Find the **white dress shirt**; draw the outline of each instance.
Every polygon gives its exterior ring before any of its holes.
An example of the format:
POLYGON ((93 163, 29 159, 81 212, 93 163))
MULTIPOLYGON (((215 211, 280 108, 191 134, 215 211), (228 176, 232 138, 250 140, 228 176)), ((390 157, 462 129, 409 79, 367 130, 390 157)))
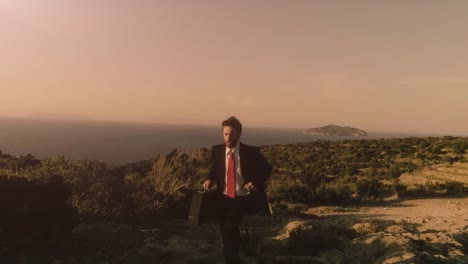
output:
POLYGON ((226 161, 225 164, 226 164, 225 169, 225 181, 226 185, 224 190, 223 193, 226 194, 227 192, 227 174, 229 163, 229 157, 231 152, 235 153, 234 154, 235 171, 236 181, 236 196, 245 196, 249 194, 249 191, 248 191, 244 188, 245 182, 244 178, 242 177, 239 150, 239 140, 234 148, 230 148, 226 147, 225 156, 226 161))

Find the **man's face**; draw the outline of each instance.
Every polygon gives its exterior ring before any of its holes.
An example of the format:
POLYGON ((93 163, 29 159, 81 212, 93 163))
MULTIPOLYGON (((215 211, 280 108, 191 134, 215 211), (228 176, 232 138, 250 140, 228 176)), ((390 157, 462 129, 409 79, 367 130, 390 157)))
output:
POLYGON ((232 148, 236 146, 239 139, 241 133, 236 130, 235 128, 228 126, 223 126, 223 129, 222 129, 224 141, 226 145, 228 148, 232 148))

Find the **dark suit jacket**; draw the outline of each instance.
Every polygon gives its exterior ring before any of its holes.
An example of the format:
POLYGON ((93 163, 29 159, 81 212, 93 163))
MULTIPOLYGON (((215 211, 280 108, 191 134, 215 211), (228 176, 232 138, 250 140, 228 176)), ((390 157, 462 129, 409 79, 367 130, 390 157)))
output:
MULTIPOLYGON (((240 142, 239 143, 239 153, 242 177, 245 179, 245 183, 252 182, 258 190, 249 194, 252 207, 247 210, 251 212, 257 210, 265 213, 269 212, 265 190, 267 181, 271 172, 271 167, 267 162, 258 147, 246 145, 240 142)), ((217 193, 222 194, 225 188, 226 158, 226 148, 225 144, 212 146, 212 165, 209 178, 212 182, 216 182, 217 193)))

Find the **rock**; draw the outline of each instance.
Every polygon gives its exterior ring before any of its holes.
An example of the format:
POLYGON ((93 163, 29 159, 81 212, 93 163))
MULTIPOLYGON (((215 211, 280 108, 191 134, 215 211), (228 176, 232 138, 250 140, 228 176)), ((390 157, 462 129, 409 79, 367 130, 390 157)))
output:
POLYGON ((389 226, 386 230, 385 228, 385 232, 390 233, 394 235, 400 234, 400 235, 405 232, 407 231, 401 226, 397 225, 393 225, 389 226))
POLYGON ((290 222, 285 226, 284 231, 283 233, 278 235, 273 238, 279 240, 284 240, 289 238, 291 233, 298 229, 303 228, 307 222, 308 221, 294 221, 290 222))
POLYGON ((358 235, 364 235, 377 232, 379 228, 376 222, 368 222, 364 223, 358 223, 352 226, 352 229, 354 229, 358 235))
POLYGON ((351 244, 344 251, 357 259, 362 263, 399 263, 410 260, 416 256, 414 251, 410 244, 410 240, 407 238, 390 236, 386 236, 384 232, 379 232, 379 233, 363 236, 353 240, 351 244))

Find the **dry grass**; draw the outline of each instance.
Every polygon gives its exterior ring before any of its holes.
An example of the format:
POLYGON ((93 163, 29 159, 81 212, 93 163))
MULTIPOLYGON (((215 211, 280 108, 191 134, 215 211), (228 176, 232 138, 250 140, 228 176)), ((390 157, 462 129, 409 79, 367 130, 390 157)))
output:
POLYGON ((455 163, 451 165, 449 164, 440 164, 421 169, 413 173, 405 173, 401 175, 399 179, 402 184, 407 186, 411 188, 417 185, 423 185, 429 182, 434 183, 432 184, 445 183, 450 181, 455 182, 460 182, 464 184, 464 186, 468 186, 468 163, 455 163))
POLYGON ((183 195, 183 191, 190 188, 191 182, 184 178, 174 172, 174 165, 167 162, 165 158, 159 158, 154 164, 152 174, 154 182, 154 189, 155 193, 160 194, 164 197, 172 197, 176 200, 183 195))

